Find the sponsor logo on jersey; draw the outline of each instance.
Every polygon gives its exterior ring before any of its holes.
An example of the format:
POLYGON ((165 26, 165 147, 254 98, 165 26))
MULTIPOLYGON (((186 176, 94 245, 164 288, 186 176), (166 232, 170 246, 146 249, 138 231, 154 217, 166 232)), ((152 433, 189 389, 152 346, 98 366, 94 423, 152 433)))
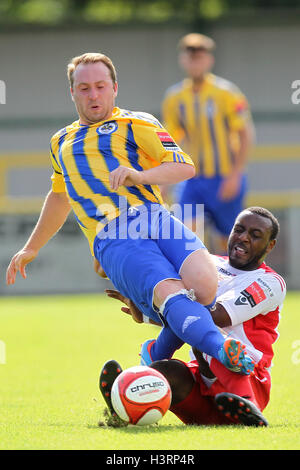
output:
POLYGON ((96 130, 98 134, 110 134, 117 130, 118 126, 116 122, 112 121, 113 122, 108 122, 97 128, 96 130))
POLYGON ((219 267, 219 273, 222 273, 226 275, 227 276, 233 276, 233 277, 237 275, 233 273, 232 273, 221 267, 220 269, 219 267))
POLYGON ((164 148, 165 148, 168 150, 180 150, 179 148, 172 138, 167 132, 159 131, 157 134, 164 148))
POLYGON ((236 298, 235 305, 246 305, 248 301, 247 302, 247 297, 245 295, 240 295, 237 299, 236 298))
POLYGON ((274 296, 274 294, 272 289, 263 279, 259 278, 258 277, 257 282, 265 288, 268 292, 271 298, 272 297, 274 296))
POLYGON ((241 100, 236 103, 235 108, 236 113, 241 114, 242 114, 248 109, 248 105, 246 101, 245 100, 241 100))
POLYGON ((235 302, 235 305, 244 305, 248 302, 252 308, 266 299, 266 297, 265 293, 262 288, 261 288, 257 282, 253 282, 252 284, 242 291, 241 290, 241 294, 235 302))

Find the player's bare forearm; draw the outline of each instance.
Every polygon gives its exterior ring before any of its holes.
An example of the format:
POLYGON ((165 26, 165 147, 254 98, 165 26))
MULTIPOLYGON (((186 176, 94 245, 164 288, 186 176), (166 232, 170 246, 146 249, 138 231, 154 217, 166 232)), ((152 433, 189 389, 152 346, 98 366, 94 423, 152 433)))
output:
POLYGON ((69 201, 65 193, 57 193, 50 191, 46 197, 39 219, 32 233, 24 247, 38 251, 55 235, 64 224, 71 209, 69 201))
POLYGON ((254 130, 253 125, 249 124, 238 132, 240 142, 238 151, 234 155, 233 166, 231 172, 223 181, 220 187, 218 196, 221 200, 225 201, 229 201, 235 198, 239 192, 241 187, 242 177, 246 167, 249 151, 254 140, 254 130))
POLYGON ((232 325, 231 319, 226 310, 220 303, 216 303, 214 307, 211 311, 211 315, 215 324, 219 327, 221 328, 228 327, 232 325))
POLYGON ((63 225, 70 211, 70 206, 67 197, 64 193, 53 193, 51 190, 46 197, 39 219, 32 233, 22 249, 13 256, 7 269, 6 276, 6 281, 8 285, 14 284, 18 271, 25 280, 26 278, 26 266, 36 258, 40 250, 63 225))
POLYGON ((142 171, 142 184, 156 185, 175 184, 180 182, 191 178, 195 176, 195 170, 194 166, 186 163, 165 162, 157 167, 148 170, 142 171))
POLYGON ((255 131, 254 127, 252 123, 248 123, 245 127, 238 132, 239 140, 239 151, 235 154, 233 171, 237 173, 243 172, 247 163, 249 152, 254 143, 255 139, 255 131))
POLYGON ((141 184, 154 185, 175 184, 193 177, 195 174, 195 170, 194 166, 186 163, 165 162, 158 166, 147 170, 138 171, 132 168, 121 166, 111 172, 109 176, 111 189, 116 191, 121 185, 132 186, 141 184))
POLYGON ((210 371, 209 365, 205 359, 204 360, 202 352, 196 349, 197 348, 192 348, 192 350, 194 354, 199 366, 199 370, 201 374, 208 378, 213 378, 215 377, 211 370, 210 371))

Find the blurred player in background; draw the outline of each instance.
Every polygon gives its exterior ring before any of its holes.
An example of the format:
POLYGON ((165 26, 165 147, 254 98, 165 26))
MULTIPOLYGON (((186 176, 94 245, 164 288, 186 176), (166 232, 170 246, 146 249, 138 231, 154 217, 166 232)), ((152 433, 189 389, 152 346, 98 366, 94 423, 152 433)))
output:
POLYGON ((37 224, 25 245, 12 259, 7 270, 7 284, 13 284, 18 271, 26 278, 26 265, 36 258, 40 250, 63 225, 71 208, 90 245, 91 252, 117 289, 125 296, 132 299, 146 316, 156 315, 155 308, 168 323, 156 344, 157 359, 167 357, 185 342, 221 360, 223 364, 241 374, 249 374, 255 365, 244 353, 241 343, 231 338, 225 340, 214 324, 209 311, 205 306, 214 302, 217 285, 217 272, 207 250, 199 238, 163 207, 158 184, 177 183, 195 175, 193 161, 176 144, 161 125, 152 115, 125 110, 114 106, 118 88, 115 68, 109 57, 98 53, 87 53, 72 59, 68 66, 68 73, 71 95, 80 118, 52 136, 50 156, 53 168, 52 188, 47 196, 37 224), (192 326, 185 319, 192 314, 194 321, 192 326))
MULTIPOLYGON (((226 252, 226 241, 237 215, 243 208, 244 197, 246 192, 246 180, 245 169, 248 153, 254 137, 254 130, 247 100, 240 90, 231 82, 211 73, 214 63, 213 51, 216 45, 211 38, 197 33, 192 33, 183 37, 179 43, 179 64, 188 76, 181 82, 172 86, 167 90, 162 106, 162 116, 164 125, 171 135, 193 159, 196 169, 195 177, 178 186, 175 197, 182 207, 185 204, 193 204, 192 220, 186 222, 189 227, 195 230, 196 204, 203 204, 206 218, 214 228, 216 246, 207 245, 210 250, 222 254, 226 252)), ((163 194, 166 194, 167 188, 163 188, 163 194)))
MULTIPOLYGON (((188 363, 175 359, 153 362, 151 366, 160 371, 169 381, 172 391, 172 400, 171 409, 185 424, 223 424, 268 425, 261 413, 269 402, 271 385, 270 369, 274 352, 272 346, 279 336, 277 330, 282 306, 286 293, 286 287, 283 278, 265 264, 264 259, 275 246, 279 230, 279 223, 272 213, 261 207, 252 207, 241 212, 236 220, 228 241, 228 257, 212 256, 218 271, 218 283, 217 302, 211 313, 215 323, 222 330, 223 334, 244 340, 249 355, 256 362, 255 373, 250 376, 240 376, 229 371, 218 361, 194 349, 195 359, 188 363)), ((110 361, 105 364, 100 377, 100 389, 112 415, 114 414, 111 404, 109 391, 121 368, 115 361, 110 361), (106 371, 104 383, 103 370, 106 371)), ((143 322, 142 314, 129 299, 124 299, 117 291, 107 290, 109 296, 120 300, 127 305, 121 309, 132 316, 136 322, 143 322)))

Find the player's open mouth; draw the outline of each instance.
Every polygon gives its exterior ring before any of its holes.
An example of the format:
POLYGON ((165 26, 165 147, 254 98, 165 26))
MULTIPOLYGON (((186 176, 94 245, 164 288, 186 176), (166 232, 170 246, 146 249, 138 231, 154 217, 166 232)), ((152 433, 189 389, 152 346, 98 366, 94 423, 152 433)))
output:
POLYGON ((243 246, 239 245, 235 245, 233 248, 234 252, 238 255, 242 255, 241 256, 248 254, 248 252, 243 246))

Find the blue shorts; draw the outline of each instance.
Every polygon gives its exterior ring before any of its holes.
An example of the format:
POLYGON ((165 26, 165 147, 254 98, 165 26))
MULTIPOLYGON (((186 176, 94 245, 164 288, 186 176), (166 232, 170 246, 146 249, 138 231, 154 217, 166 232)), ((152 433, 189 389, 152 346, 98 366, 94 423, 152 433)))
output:
POLYGON ((159 204, 150 204, 137 207, 109 223, 97 236, 94 243, 94 253, 109 278, 117 289, 125 296, 131 299, 144 314, 155 321, 160 321, 160 317, 153 308, 153 292, 156 285, 161 281, 167 279, 181 279, 180 274, 181 267, 186 258, 196 250, 206 248, 201 240, 191 231, 159 204))
POLYGON ((240 192, 235 198, 229 201, 223 201, 218 198, 218 192, 223 179, 219 176, 212 178, 205 178, 201 176, 188 180, 181 185, 178 197, 178 202, 182 209, 184 204, 188 204, 192 205, 191 212, 193 218, 196 218, 196 204, 204 204, 204 215, 206 219, 212 221, 218 231, 223 235, 227 237, 230 233, 236 218, 240 212, 244 209, 243 205, 245 193, 246 193, 247 181, 246 175, 243 174, 240 192))

